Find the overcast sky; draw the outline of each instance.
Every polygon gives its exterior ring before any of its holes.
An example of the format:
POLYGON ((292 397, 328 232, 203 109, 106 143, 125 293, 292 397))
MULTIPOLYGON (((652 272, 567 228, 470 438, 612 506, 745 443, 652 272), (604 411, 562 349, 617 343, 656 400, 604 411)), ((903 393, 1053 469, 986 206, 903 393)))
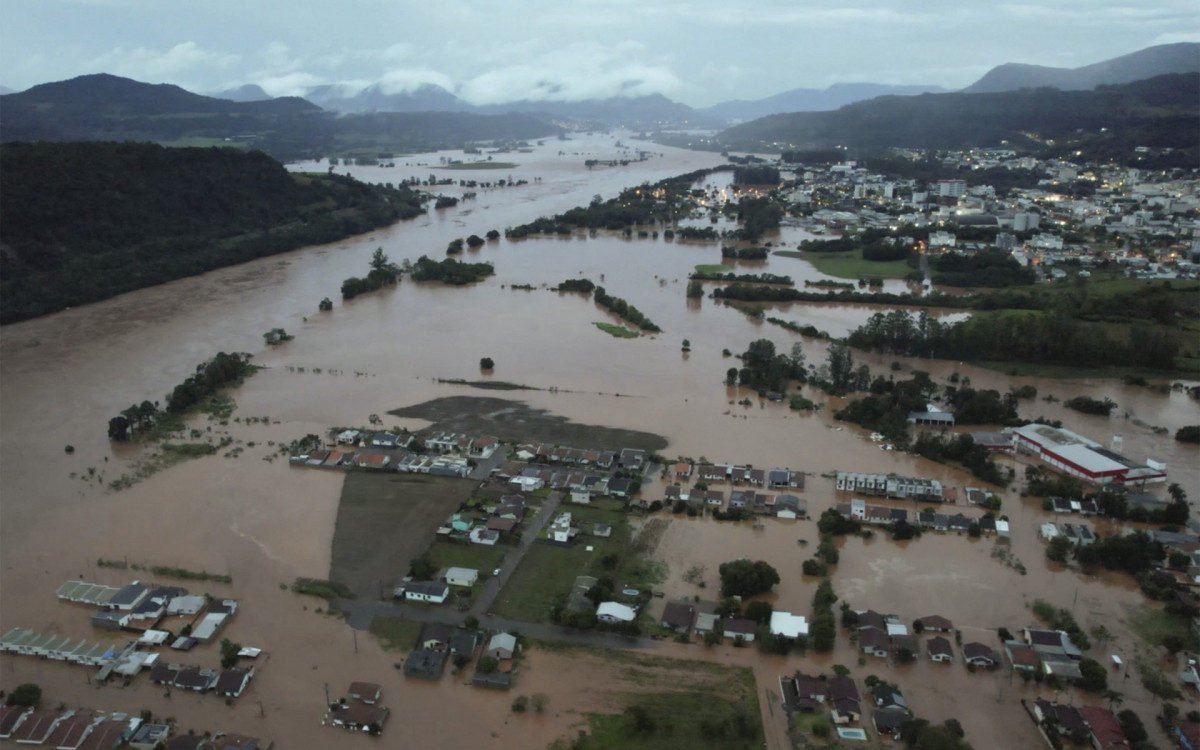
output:
POLYGON ((841 82, 939 85, 951 89, 967 86, 996 64, 1015 62, 1074 68, 1163 43, 1200 40, 1200 4, 1195 0, 802 0, 68 0, 4 0, 0 6, 0 84, 14 89, 101 71, 156 84, 167 81, 204 94, 254 82, 273 95, 302 94, 307 86, 339 82, 359 88, 376 81, 395 91, 434 82, 476 105, 526 99, 574 99, 657 93, 696 107, 733 99, 756 99, 796 88, 821 88, 841 82))

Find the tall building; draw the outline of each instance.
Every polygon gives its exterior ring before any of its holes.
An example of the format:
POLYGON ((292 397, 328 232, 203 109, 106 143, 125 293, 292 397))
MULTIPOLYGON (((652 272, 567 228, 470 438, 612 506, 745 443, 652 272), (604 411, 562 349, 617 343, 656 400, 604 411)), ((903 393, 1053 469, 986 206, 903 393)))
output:
POLYGON ((967 184, 965 180, 938 180, 938 197, 948 197, 957 198, 966 194, 967 188, 967 184))

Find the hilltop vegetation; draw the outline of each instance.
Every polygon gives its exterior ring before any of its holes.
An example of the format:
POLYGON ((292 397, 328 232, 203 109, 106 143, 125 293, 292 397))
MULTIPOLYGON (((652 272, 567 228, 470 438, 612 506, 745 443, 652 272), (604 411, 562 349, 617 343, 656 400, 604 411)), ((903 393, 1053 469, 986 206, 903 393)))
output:
POLYGON ((0 192, 4 197, 4 220, 0 226, 0 322, 7 323, 106 298, 135 289, 314 244, 329 242, 423 213, 420 196, 404 185, 394 188, 364 184, 344 176, 291 174, 266 154, 228 149, 166 148, 152 144, 116 143, 42 143, 0 145, 0 192))
POLYGON ((1098 87, 1095 91, 1062 91, 1046 88, 982 94, 928 94, 912 97, 889 96, 852 104, 831 112, 802 112, 770 116, 728 129, 716 137, 725 148, 743 150, 791 148, 822 149, 841 144, 853 149, 872 150, 900 147, 943 149, 993 145, 1004 141, 1050 154, 1062 151, 1084 151, 1088 158, 1128 157, 1136 146, 1176 149, 1173 159, 1181 166, 1195 166, 1200 155, 1195 126, 1195 93, 1200 83, 1200 74, 1172 74, 1128 84, 1098 87))

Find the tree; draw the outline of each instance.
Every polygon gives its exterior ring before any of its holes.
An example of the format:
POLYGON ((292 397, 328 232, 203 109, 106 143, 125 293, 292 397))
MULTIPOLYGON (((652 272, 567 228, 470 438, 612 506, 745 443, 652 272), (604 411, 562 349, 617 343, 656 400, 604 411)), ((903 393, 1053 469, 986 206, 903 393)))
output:
POLYGON ((773 606, 768 602, 756 600, 748 603, 746 606, 744 616, 748 619, 752 620, 760 624, 769 624, 773 611, 773 606))
POLYGON ((1064 536, 1056 536, 1049 541, 1046 550, 1046 557, 1053 562, 1065 563, 1072 548, 1070 540, 1064 536))
POLYGON ((473 615, 468 615, 464 620, 463 625, 466 630, 477 630, 479 626, 479 619, 473 615))
POLYGON ((1088 658, 1082 658, 1078 665, 1082 676, 1078 684, 1080 688, 1092 692, 1104 692, 1107 688, 1107 671, 1096 660, 1088 658))
POLYGON ((549 698, 543 693, 536 693, 530 697, 530 701, 535 711, 540 714, 544 712, 545 708, 549 701, 549 698))
POLYGON ((496 671, 500 665, 496 658, 487 656, 481 656, 477 663, 477 671, 481 673, 491 673, 496 671))
POLYGON ((431 558, 428 553, 424 553, 411 561, 409 574, 416 580, 420 581, 427 580, 431 580, 437 572, 438 568, 431 558))
POLYGON ((489 357, 485 357, 480 359, 480 370, 494 370, 494 361, 489 357))
POLYGON ((24 683, 17 686, 9 695, 7 701, 7 705, 14 706, 20 706, 35 707, 40 703, 42 695, 42 690, 39 685, 32 683, 24 683))
POLYGON ((242 647, 240 643, 233 642, 228 638, 223 638, 220 644, 221 662, 221 668, 227 670, 233 668, 238 662, 238 653, 242 647))
POLYGON ((325 297, 320 301, 319 306, 319 311, 323 312, 327 311, 331 311, 333 308, 333 304, 329 297, 325 297))
POLYGON ((738 368, 732 367, 727 370, 725 382, 729 386, 733 386, 737 384, 738 376, 738 368))
POLYGON ((690 352, 691 347, 689 339, 683 339, 682 346, 682 352, 690 352))
POLYGON ((767 592, 781 580, 777 571, 765 561, 750 562, 746 559, 720 564, 719 569, 723 595, 748 597, 767 592))
POLYGON ((383 252, 382 247, 378 247, 373 253, 370 262, 370 266, 373 270, 380 271, 384 270, 390 266, 390 261, 387 255, 383 252))

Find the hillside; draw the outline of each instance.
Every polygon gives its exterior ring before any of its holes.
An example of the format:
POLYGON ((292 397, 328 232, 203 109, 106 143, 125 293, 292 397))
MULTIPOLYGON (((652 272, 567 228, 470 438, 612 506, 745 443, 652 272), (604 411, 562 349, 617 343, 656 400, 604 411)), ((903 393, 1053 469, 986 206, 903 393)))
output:
POLYGON ((1033 150, 1061 148, 1067 144, 1112 156, 1131 154, 1136 146, 1178 149, 1193 165, 1197 159, 1200 124, 1196 115, 1195 96, 1200 87, 1200 74, 1164 76, 1121 86, 1107 86, 1094 91, 1025 90, 990 94, 927 94, 915 97, 884 97, 843 107, 836 111, 776 115, 731 128, 715 137, 725 148, 750 150, 821 149, 841 145, 860 150, 877 150, 892 147, 945 149, 997 145, 1006 140, 1013 146, 1033 150))
POLYGON ((1180 43, 1154 46, 1136 52, 1078 68, 1061 68, 1015 63, 1008 63, 994 68, 969 87, 963 89, 961 93, 993 93, 1028 88, 1051 87, 1063 90, 1092 90, 1098 86, 1128 83, 1168 74, 1200 72, 1200 43, 1180 43))
POLYGON ((186 276, 309 245, 330 242, 422 213, 419 197, 406 187, 394 189, 370 185, 337 175, 294 175, 263 153, 225 149, 165 148, 150 143, 71 143, 7 144, 0 147, 0 192, 4 197, 4 221, 0 223, 0 323, 9 323, 186 276))
POLYGON ((824 89, 799 88, 757 100, 731 100, 698 110, 698 113, 726 122, 750 120, 775 114, 810 111, 831 111, 852 103, 889 95, 910 96, 925 93, 942 93, 946 90, 937 86, 911 85, 892 85, 868 83, 845 83, 832 85, 824 89))
POLYGON ((37 86, 20 93, 0 96, 0 132, 5 142, 143 141, 174 145, 234 145, 259 149, 281 160, 330 155, 368 146, 373 154, 410 151, 415 152, 461 147, 475 141, 526 139, 555 136, 563 129, 528 115, 485 115, 464 113, 372 114, 337 116, 305 100, 294 97, 242 102, 198 95, 169 84, 153 85, 101 73, 37 86))

